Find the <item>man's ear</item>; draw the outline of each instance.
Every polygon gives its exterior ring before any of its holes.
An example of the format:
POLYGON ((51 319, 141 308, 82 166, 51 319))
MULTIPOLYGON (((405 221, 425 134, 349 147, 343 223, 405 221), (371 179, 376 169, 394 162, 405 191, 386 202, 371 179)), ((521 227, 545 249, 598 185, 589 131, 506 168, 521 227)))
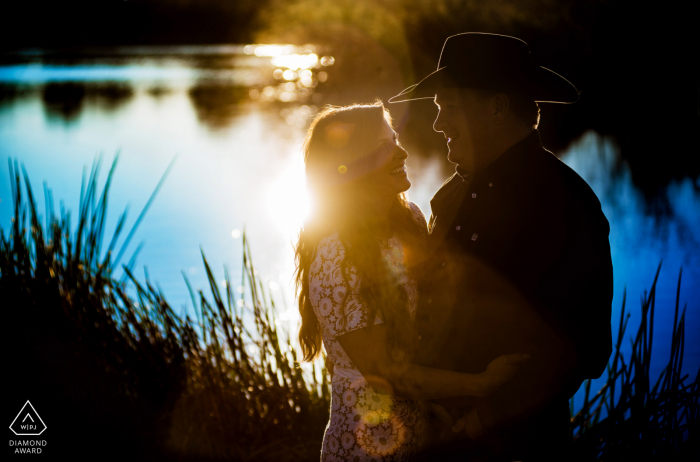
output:
POLYGON ((496 122, 501 124, 506 117, 509 111, 509 99, 507 95, 503 93, 498 93, 493 96, 491 108, 492 110, 492 114, 496 122))

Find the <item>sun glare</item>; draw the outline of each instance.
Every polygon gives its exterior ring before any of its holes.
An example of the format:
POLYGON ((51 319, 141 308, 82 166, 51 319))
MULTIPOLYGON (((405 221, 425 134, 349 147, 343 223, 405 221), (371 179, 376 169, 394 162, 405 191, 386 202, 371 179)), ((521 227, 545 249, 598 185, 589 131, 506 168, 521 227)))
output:
POLYGON ((319 61, 319 59, 317 55, 313 53, 309 54, 303 54, 281 55, 275 57, 271 59, 272 64, 278 67, 284 67, 294 71, 300 69, 310 69, 315 67, 319 61))
POLYGON ((286 239, 295 239, 304 220, 310 212, 310 199, 306 188, 303 165, 295 162, 286 169, 282 171, 279 177, 273 181, 269 191, 268 200, 268 210, 273 221, 286 239))

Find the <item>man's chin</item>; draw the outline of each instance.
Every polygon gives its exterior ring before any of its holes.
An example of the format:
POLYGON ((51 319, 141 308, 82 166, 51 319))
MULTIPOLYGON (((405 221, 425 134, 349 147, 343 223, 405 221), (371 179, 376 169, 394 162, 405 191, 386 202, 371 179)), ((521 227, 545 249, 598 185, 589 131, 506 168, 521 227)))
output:
POLYGON ((447 158, 449 162, 457 164, 461 163, 464 157, 462 154, 457 151, 450 150, 448 153, 447 158))
POLYGON ((449 162, 459 165, 462 169, 468 172, 474 172, 474 159, 466 154, 453 151, 448 153, 447 158, 449 162))

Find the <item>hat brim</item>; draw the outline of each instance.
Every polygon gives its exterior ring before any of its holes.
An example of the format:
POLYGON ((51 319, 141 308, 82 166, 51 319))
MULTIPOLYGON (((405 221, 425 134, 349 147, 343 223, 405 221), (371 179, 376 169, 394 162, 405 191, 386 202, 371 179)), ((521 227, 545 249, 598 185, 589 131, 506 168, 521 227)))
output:
POLYGON ((574 85, 562 76, 549 69, 540 66, 537 68, 535 84, 535 102, 542 103, 547 103, 570 104, 577 102, 580 96, 580 91, 578 91, 574 85))
POLYGON ((441 72, 447 67, 443 67, 431 73, 416 84, 409 86, 398 94, 388 99, 388 103, 396 103, 424 99, 434 99, 436 90, 449 87, 444 82, 447 72, 441 72))
MULTIPOLYGON (((535 102, 547 103, 570 104, 578 101, 580 93, 570 82, 560 75, 544 67, 539 67, 535 70, 532 86, 533 95, 535 102)), ((456 78, 452 77, 445 66, 428 75, 418 83, 408 87, 398 94, 388 99, 389 104, 423 99, 434 99, 436 91, 442 88, 469 88, 471 85, 458 82, 456 78)))

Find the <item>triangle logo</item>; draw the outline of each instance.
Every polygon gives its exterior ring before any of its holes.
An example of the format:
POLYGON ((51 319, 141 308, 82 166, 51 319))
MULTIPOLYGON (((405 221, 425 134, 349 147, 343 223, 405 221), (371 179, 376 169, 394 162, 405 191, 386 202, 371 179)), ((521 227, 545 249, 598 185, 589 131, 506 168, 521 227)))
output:
POLYGON ((9 428, 18 436, 35 436, 40 435, 47 428, 43 421, 38 414, 32 405, 29 400, 28 400, 13 421, 9 428))

